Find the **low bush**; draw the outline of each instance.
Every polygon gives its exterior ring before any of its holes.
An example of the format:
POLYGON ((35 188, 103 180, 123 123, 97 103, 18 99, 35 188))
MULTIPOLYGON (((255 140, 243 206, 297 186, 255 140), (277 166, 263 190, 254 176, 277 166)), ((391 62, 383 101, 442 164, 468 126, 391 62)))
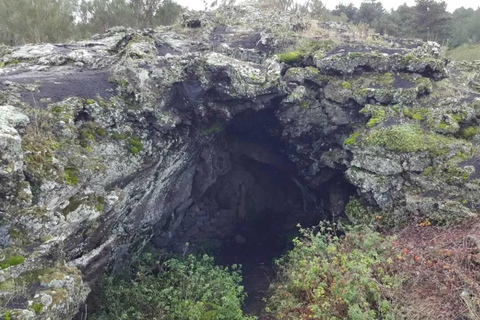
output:
POLYGON ((130 319, 183 320, 187 319, 192 320, 251 320, 255 318, 244 316, 241 307, 245 294, 243 288, 240 284, 241 276, 237 266, 226 268, 215 265, 212 258, 206 255, 197 257, 192 255, 182 258, 172 258, 163 262, 153 258, 148 252, 132 269, 131 275, 124 277, 105 276, 102 286, 100 309, 91 318, 97 320, 130 319))
POLYGON ((391 302, 391 294, 402 282, 393 275, 392 269, 395 257, 393 246, 393 239, 383 237, 379 234, 364 227, 351 228, 344 236, 338 236, 333 226, 322 224, 318 232, 302 229, 303 239, 294 239, 294 248, 285 256, 277 261, 278 267, 278 279, 271 287, 271 294, 267 301, 266 312, 275 319, 350 319, 354 320, 381 319, 396 319, 396 312, 391 302))

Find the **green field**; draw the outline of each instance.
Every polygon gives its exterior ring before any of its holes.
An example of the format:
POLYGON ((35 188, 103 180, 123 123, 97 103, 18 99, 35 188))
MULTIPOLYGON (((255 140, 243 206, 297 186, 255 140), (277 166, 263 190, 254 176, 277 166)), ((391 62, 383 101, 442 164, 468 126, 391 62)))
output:
POLYGON ((478 45, 463 45, 447 52, 447 57, 452 60, 456 61, 463 60, 480 60, 480 45, 476 44, 478 45))

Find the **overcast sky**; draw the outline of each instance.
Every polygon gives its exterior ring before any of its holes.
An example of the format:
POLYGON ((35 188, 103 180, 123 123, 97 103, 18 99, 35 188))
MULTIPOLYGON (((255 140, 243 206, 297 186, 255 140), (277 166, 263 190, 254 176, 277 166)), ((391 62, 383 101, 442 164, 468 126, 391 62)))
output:
MULTIPOLYGON (((479 0, 445 0, 448 6, 447 10, 451 12, 458 8, 463 7, 469 8, 470 7, 475 9, 480 6, 479 0)), ((321 0, 329 9, 334 9, 336 5, 341 3, 345 4, 354 3, 358 7, 362 2, 362 0, 321 0)), ((413 5, 415 1, 413 0, 381 0, 385 8, 389 10, 393 8, 396 9, 400 4, 406 3, 409 5, 413 5)), ((186 6, 190 8, 199 10, 204 8, 203 0, 176 0, 180 5, 186 6)), ((211 3, 211 0, 207 0, 207 2, 211 3)), ((298 0, 301 2, 303 0, 298 0)))

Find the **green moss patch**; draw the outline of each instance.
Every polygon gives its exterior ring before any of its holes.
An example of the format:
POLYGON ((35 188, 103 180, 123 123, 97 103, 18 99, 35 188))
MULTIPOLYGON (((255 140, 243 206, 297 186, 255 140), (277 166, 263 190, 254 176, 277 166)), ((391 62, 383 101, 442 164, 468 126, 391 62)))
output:
POLYGON ((344 141, 344 145, 351 146, 355 145, 356 141, 359 136, 359 133, 355 132, 354 132, 344 141))
POLYGON ((117 133, 112 133, 111 137, 113 138, 111 139, 118 140, 125 140, 129 137, 128 136, 127 134, 117 133))
POLYGON ((23 256, 17 255, 13 256, 12 256, 0 262, 0 270, 6 269, 10 267, 22 264, 24 261, 25 260, 23 256))
POLYGON ((7 280, 2 282, 0 282, 0 291, 10 292, 15 290, 15 281, 12 279, 7 280))
POLYGON ((431 113, 429 109, 425 108, 412 108, 414 109, 405 108, 403 111, 403 115, 406 117, 416 121, 421 121, 427 118, 431 113))
POLYGON ((392 73, 385 73, 383 74, 378 75, 375 77, 375 81, 378 85, 385 86, 392 86, 395 80, 394 75, 393 77, 392 73))
POLYGON ((380 146, 392 151, 405 152, 416 152, 427 151, 434 155, 440 155, 446 153, 452 143, 456 142, 457 140, 434 133, 428 132, 424 132, 420 126, 416 124, 403 124, 400 125, 372 130, 364 140, 367 145, 375 146, 380 146))
POLYGON ((367 123, 367 127, 369 127, 370 128, 375 126, 376 124, 385 120, 386 114, 385 110, 381 109, 379 109, 374 112, 372 116, 367 123))
POLYGON ((341 84, 342 89, 348 90, 352 89, 352 84, 349 82, 345 81, 344 80, 341 84))
POLYGON ((92 146, 95 143, 99 141, 103 137, 107 134, 105 129, 98 126, 98 124, 90 121, 83 124, 79 130, 79 143, 83 148, 87 148, 92 146))
POLYGON ((302 59, 303 57, 303 53, 299 51, 291 51, 291 52, 280 54, 277 55, 278 58, 280 62, 287 63, 293 63, 298 61, 302 59))

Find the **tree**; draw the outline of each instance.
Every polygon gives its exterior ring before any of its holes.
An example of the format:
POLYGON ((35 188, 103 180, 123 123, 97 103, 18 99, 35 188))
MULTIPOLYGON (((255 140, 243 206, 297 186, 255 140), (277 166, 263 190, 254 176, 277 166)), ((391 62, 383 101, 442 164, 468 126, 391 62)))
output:
POLYGON ((392 10, 391 15, 391 19, 392 23, 396 26, 394 30, 393 29, 391 34, 397 36, 410 37, 415 35, 415 29, 414 25, 415 23, 414 19, 415 15, 415 8, 404 4, 397 8, 397 10, 392 10))
POLYGON ((453 47, 459 46, 465 43, 480 43, 480 7, 476 11, 472 9, 466 9, 462 7, 454 11, 452 16, 452 20, 451 35, 449 45, 453 47))
POLYGON ((356 15, 355 20, 357 22, 359 22, 373 25, 376 22, 381 20, 385 14, 385 10, 383 7, 382 3, 378 2, 375 0, 370 0, 372 1, 362 3, 356 15))
POLYGON ((341 4, 337 5, 335 9, 331 13, 336 16, 340 16, 343 14, 346 16, 349 21, 354 22, 356 17, 358 13, 358 8, 356 7, 351 3, 348 6, 343 4, 341 4))
POLYGON ((152 28, 161 25, 165 25, 172 24, 184 9, 172 0, 82 0, 79 11, 81 20, 82 29, 84 34, 93 33, 100 33, 114 26, 124 26, 136 29, 152 28))
POLYGON ((416 0, 414 16, 415 33, 423 39, 425 40, 442 41, 448 39, 451 18, 448 12, 446 11, 447 5, 444 1, 437 2, 436 0, 416 0))
POLYGON ((75 27, 74 16, 76 2, 72 0, 14 0, 0 0, 0 41, 12 45, 17 45, 25 43, 56 42, 68 40, 73 37, 75 27))
POLYGON ((312 14, 312 16, 319 18, 324 16, 328 14, 329 13, 326 7, 321 0, 311 0, 307 2, 307 6, 308 11, 312 14))

